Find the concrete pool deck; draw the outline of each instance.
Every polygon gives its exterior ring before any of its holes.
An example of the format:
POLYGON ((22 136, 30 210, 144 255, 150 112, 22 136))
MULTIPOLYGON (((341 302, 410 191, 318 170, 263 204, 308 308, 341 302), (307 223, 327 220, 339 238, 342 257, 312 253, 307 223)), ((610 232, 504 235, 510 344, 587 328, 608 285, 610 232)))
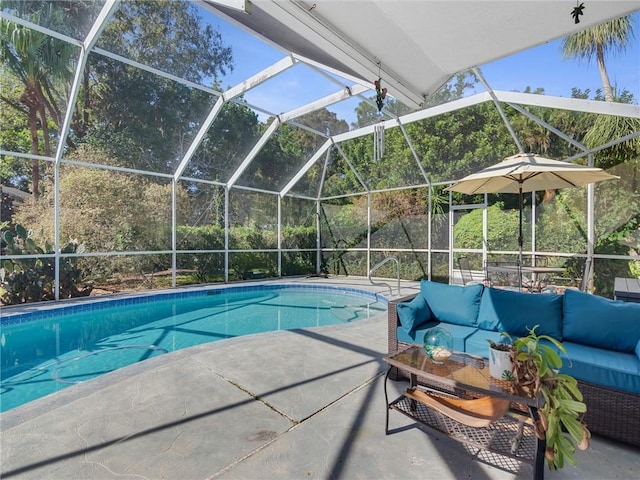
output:
MULTIPOLYGON (((510 472, 476 461, 464 447, 439 434, 418 429, 408 418, 390 411, 391 435, 385 435, 384 356, 387 349, 386 314, 366 320, 336 326, 266 333, 211 343, 168 354, 126 368, 3 413, 0 417, 1 478, 66 479, 205 479, 212 478, 263 479, 409 479, 530 479, 533 471, 528 464, 510 472)), ((594 436, 590 450, 577 453, 578 466, 551 472, 544 468, 547 480, 582 479, 640 479, 640 450, 594 436)), ((301 281, 366 287, 366 280, 306 279, 301 281)), ((389 381, 389 397, 396 397, 406 384, 389 381)), ((417 290, 417 283, 403 282, 403 296, 417 290)), ((389 291, 383 287, 367 287, 385 295, 389 291)))

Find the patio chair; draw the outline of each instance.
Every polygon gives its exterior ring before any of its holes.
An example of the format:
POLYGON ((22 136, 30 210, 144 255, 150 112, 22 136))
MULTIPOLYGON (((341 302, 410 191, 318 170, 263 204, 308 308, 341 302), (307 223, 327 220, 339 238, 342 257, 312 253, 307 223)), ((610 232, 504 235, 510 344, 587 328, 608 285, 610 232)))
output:
POLYGON ((517 261, 506 261, 502 260, 498 261, 492 260, 487 260, 485 266, 486 284, 496 287, 510 290, 521 291, 523 285, 521 268, 517 261))
MULTIPOLYGON (((521 287, 532 293, 541 293, 544 288, 548 285, 550 278, 550 274, 546 273, 533 273, 529 275, 525 273, 522 268, 521 275, 521 287)), ((541 267, 546 266, 546 259, 542 258, 538 258, 536 261, 536 266, 541 267)), ((523 266, 531 266, 524 262, 523 262, 523 266)))
POLYGON ((458 266, 461 273, 462 280, 464 285, 475 284, 483 283, 482 282, 475 280, 472 273, 468 257, 464 256, 458 258, 458 266))

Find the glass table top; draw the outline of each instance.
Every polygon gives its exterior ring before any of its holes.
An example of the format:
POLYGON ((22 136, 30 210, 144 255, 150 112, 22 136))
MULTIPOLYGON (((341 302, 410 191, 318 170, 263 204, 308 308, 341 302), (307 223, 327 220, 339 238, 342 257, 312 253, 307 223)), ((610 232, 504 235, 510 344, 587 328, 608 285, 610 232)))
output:
POLYGON ((390 365, 420 378, 420 383, 426 383, 430 381, 455 388, 471 390, 481 394, 494 396, 534 406, 538 406, 538 401, 528 395, 524 395, 514 390, 511 383, 491 377, 489 370, 488 360, 461 352, 455 352, 442 362, 435 362, 427 356, 424 348, 416 345, 393 355, 385 357, 384 361, 390 365))

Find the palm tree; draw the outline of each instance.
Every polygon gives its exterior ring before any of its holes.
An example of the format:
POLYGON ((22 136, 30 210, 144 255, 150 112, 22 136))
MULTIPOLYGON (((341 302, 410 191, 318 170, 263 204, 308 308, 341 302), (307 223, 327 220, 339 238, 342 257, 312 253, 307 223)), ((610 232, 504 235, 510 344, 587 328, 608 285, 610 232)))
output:
MULTIPOLYGON (((75 49, 69 44, 37 31, 29 29, 5 19, 0 19, 1 58, 4 67, 18 78, 24 86, 24 91, 18 100, 25 107, 31 139, 31 154, 40 155, 39 138, 39 129, 42 128, 43 152, 47 157, 51 155, 48 124, 49 118, 59 127, 61 114, 56 102, 59 93, 55 93, 56 82, 61 79, 66 86, 73 73, 71 69, 71 59, 75 49)), ((32 163, 32 191, 34 199, 38 199, 40 173, 38 160, 34 159, 32 163)))
MULTIPOLYGON (((564 56, 568 58, 585 58, 589 61, 595 55, 597 60, 606 102, 611 102, 615 101, 614 93, 608 75, 605 63, 605 52, 610 51, 619 53, 624 51, 633 37, 633 27, 630 16, 625 16, 564 37, 562 49, 564 56)), ((583 141, 588 147, 594 147, 637 130, 639 123, 636 119, 624 119, 602 115, 596 117, 593 124, 589 129, 583 141)), ((605 167, 620 163, 626 159, 637 164, 637 156, 640 149, 640 139, 636 138, 618 145, 609 150, 608 157, 599 166, 605 167)), ((589 262, 589 271, 583 274, 589 279, 587 289, 592 290, 594 279, 594 262, 589 262)), ((637 184, 636 175, 638 170, 636 167, 633 171, 632 191, 637 191, 637 184)), ((618 234, 628 225, 636 220, 632 218, 613 234, 618 234)), ((608 236, 604 236, 599 242, 606 242, 608 236)))
POLYGON ((594 55, 597 60, 606 101, 613 102, 614 98, 613 90, 609 79, 605 63, 605 55, 606 51, 623 52, 633 37, 633 28, 630 15, 628 15, 590 28, 570 35, 564 38, 562 46, 563 55, 567 58, 583 58, 590 61, 594 55))

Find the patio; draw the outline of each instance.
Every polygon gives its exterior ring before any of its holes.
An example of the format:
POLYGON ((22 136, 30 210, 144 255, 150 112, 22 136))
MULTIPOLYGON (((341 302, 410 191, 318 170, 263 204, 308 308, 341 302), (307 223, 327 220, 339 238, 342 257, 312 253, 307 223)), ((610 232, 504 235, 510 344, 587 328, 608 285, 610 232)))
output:
MULTIPOLYGON (((487 73, 492 63, 623 15, 639 15, 637 1, 590 1, 580 26, 570 16, 570 5, 559 2, 411 2, 412 8, 399 8, 392 1, 350 2, 262 1, 84 2, 47 4, 56 15, 43 15, 37 2, 6 2, 1 14, 14 31, 47 41, 66 68, 55 75, 46 69, 39 88, 59 99, 63 108, 27 118, 21 98, 27 98, 20 73, 12 73, 13 105, 20 106, 14 130, 30 141, 3 144, 0 154, 11 166, 6 182, 16 209, 6 226, 26 233, 3 261, 15 262, 16 273, 35 260, 51 264, 49 300, 66 298, 60 272, 68 268, 105 288, 118 281, 151 290, 270 277, 283 281, 357 284, 387 295, 389 289, 370 286, 365 277, 393 258, 375 277, 426 278, 446 283, 464 283, 460 257, 469 260, 468 270, 482 279, 486 262, 521 257, 509 198, 498 196, 458 196, 443 190, 455 180, 517 151, 542 150, 561 161, 605 166, 621 179, 619 183, 556 193, 541 191, 526 196, 523 252, 532 269, 543 264, 566 273, 553 284, 613 296, 616 276, 636 274, 639 263, 637 156, 626 151, 640 139, 638 104, 589 98, 589 91, 544 94, 544 85, 503 87, 487 73), (587 145, 577 124, 595 117, 617 119, 630 130, 587 145), (226 21, 224 33, 239 51, 236 65, 226 58, 226 43, 204 35, 186 39, 181 34, 218 29, 219 19, 226 21), (183 6, 195 12, 178 18, 195 21, 195 28, 186 28, 161 8, 183 6), (244 51, 248 41, 243 34, 274 48, 266 54, 244 51), (381 82, 390 91, 385 105, 378 104, 381 82), (146 14, 158 7, 164 21, 148 21, 146 14), (239 78, 224 73, 234 67, 245 73, 239 78), (293 276, 326 274, 331 278, 297 278, 293 276), (206 39, 213 47, 194 51, 206 39), (538 28, 522 29, 522 18, 538 28), (27 251, 30 240, 42 250, 27 251), (290 82, 300 71, 305 81, 290 82)), ((508 479, 532 477, 529 465, 509 472, 475 461, 466 449, 438 434, 423 432, 402 416, 391 414, 392 435, 385 436, 384 357, 387 351, 386 316, 337 327, 275 332, 213 343, 169 354, 123 369, 0 415, 1 478, 97 479, 120 478, 365 478, 508 479)), ((578 453, 578 466, 547 473, 547 479, 640 477, 640 450, 596 437, 589 451, 578 453)), ((11 51, 16 60, 30 59, 17 42, 11 51)), ((403 281, 403 296, 417 289, 417 282, 403 281)))
MULTIPOLYGON (((391 411, 390 425, 394 433, 384 436, 385 403, 383 389, 385 367, 382 360, 387 347, 385 314, 372 319, 335 327, 270 333, 213 343, 152 359, 3 414, 1 421, 2 478, 106 479, 128 477, 201 479, 208 478, 349 478, 530 479, 532 469, 528 465, 509 473, 474 460, 464 448, 440 435, 418 429, 404 417, 391 411)), ((571 478, 630 479, 640 476, 639 450, 594 436, 590 450, 578 453, 578 466, 546 473, 546 478, 558 480, 571 478)), ((417 284, 404 281, 401 294, 411 294, 417 284)), ((354 277, 342 282, 363 287, 368 281, 354 277)), ((401 390, 405 384, 390 382, 390 396, 401 390)), ((314 279, 303 282, 336 282, 332 279, 314 279)), ((382 293, 384 289, 369 287, 382 293)))

